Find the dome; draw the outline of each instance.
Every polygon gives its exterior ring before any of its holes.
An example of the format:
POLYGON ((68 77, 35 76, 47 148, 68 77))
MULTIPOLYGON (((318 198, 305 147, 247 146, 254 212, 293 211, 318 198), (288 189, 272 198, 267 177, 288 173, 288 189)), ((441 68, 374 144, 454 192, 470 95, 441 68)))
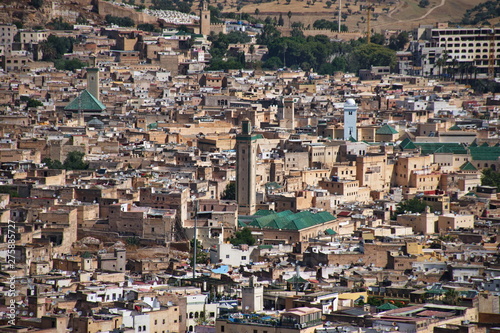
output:
POLYGON ((356 104, 356 102, 354 101, 355 100, 350 98, 346 100, 346 105, 353 106, 357 105, 356 104))

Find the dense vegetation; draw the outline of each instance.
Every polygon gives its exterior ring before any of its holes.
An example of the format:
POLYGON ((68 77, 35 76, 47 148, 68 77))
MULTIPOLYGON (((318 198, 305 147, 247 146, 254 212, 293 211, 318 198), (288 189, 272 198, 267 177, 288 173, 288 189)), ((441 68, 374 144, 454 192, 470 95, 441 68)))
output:
POLYGON ((481 179, 481 184, 485 186, 491 186, 496 187, 499 192, 500 190, 500 172, 496 172, 490 168, 486 169, 483 169, 481 179))
MULTIPOLYGON (((366 43, 366 38, 361 38, 350 42, 332 41, 326 36, 322 35, 304 37, 302 31, 303 25, 296 21, 291 24, 292 30, 291 37, 282 37, 276 27, 279 25, 279 19, 267 17, 263 28, 257 40, 257 44, 267 46, 269 51, 265 58, 260 61, 252 63, 245 62, 244 54, 230 53, 228 49, 229 43, 246 43, 250 40, 245 33, 237 32, 232 32, 226 35, 212 35, 208 38, 212 43, 211 51, 212 61, 208 70, 219 70, 249 68, 261 68, 275 70, 285 67, 307 70, 312 69, 320 74, 332 74, 337 71, 357 73, 361 69, 367 69, 373 66, 389 66, 394 69, 396 62, 395 51, 403 49, 408 41, 408 34, 404 32, 390 38, 388 46, 384 45, 386 41, 384 36, 380 34, 372 34, 370 45, 366 43)), ((337 29, 337 23, 325 20, 317 20, 312 26, 319 29, 337 29)), ((219 20, 223 17, 218 7, 209 7, 215 19, 219 20)))
POLYGON ((41 8, 43 6, 44 2, 43 0, 31 0, 30 2, 31 6, 35 7, 37 9, 41 8))
POLYGON ((131 27, 135 26, 135 21, 128 17, 123 17, 113 16, 109 14, 105 16, 105 19, 106 23, 110 24, 114 24, 123 27, 131 27))
POLYGON ((144 23, 142 24, 137 25, 137 29, 139 30, 151 32, 157 32, 161 31, 152 24, 148 23, 144 23))
POLYGON ((236 186, 235 182, 230 182, 226 187, 221 197, 222 200, 236 200, 236 186))
POLYGON ((252 236, 251 231, 247 226, 239 231, 236 232, 234 238, 230 238, 229 241, 234 245, 238 245, 245 244, 250 245, 250 246, 255 244, 255 238, 252 236))
POLYGON ((461 24, 468 25, 475 25, 480 23, 485 24, 490 24, 486 21, 489 19, 495 18, 500 16, 500 2, 496 0, 489 0, 477 5, 471 9, 467 10, 462 19, 461 24))
POLYGON ((424 201, 417 198, 415 198, 404 201, 401 202, 397 205, 395 213, 397 214, 412 213, 419 213, 424 212, 427 206, 428 206, 424 201))
POLYGON ((58 37, 54 35, 49 35, 46 41, 41 43, 41 48, 43 55, 42 60, 47 61, 54 61, 57 59, 61 59, 64 54, 72 52, 73 46, 75 39, 71 37, 58 37))
POLYGON ((396 63, 395 52, 387 47, 373 43, 369 44, 363 39, 347 42, 332 42, 327 36, 321 35, 307 37, 303 37, 298 29, 292 37, 281 37, 279 33, 270 25, 266 25, 258 39, 258 43, 267 45, 269 49, 269 54, 263 65, 264 68, 273 69, 285 66, 293 68, 301 67, 304 71, 312 68, 320 74, 332 74, 336 71, 355 72, 363 68, 370 68, 370 66, 389 66, 394 67, 396 63))
MULTIPOLYGON (((316 20, 313 24, 313 28, 318 29, 325 29, 333 31, 338 31, 338 22, 336 21, 330 21, 323 19, 319 19, 321 20, 316 20)), ((343 32, 347 32, 348 28, 345 24, 341 24, 341 31, 343 32)))
POLYGON ((83 159, 85 155, 83 152, 73 151, 67 154, 67 156, 63 164, 58 160, 53 160, 50 158, 45 158, 41 161, 50 169, 56 169, 77 170, 84 170, 88 169, 89 165, 88 163, 85 163, 83 159))
POLYGON ((190 13, 193 2, 192 0, 188 0, 184 1, 180 0, 153 0, 152 3, 153 5, 149 8, 153 9, 168 10, 174 10, 179 11, 185 13, 190 13))
POLYGON ((212 61, 209 70, 216 70, 235 69, 244 68, 245 64, 245 59, 243 54, 228 54, 228 48, 229 44, 240 43, 247 43, 250 41, 250 37, 245 33, 237 31, 233 31, 227 34, 220 33, 217 35, 212 33, 208 38, 212 43, 210 53, 212 57, 212 61))
POLYGON ((54 19, 50 22, 47 25, 47 27, 53 30, 73 30, 73 25, 66 22, 60 17, 54 19))
POLYGON ((74 72, 78 69, 80 69, 87 66, 88 65, 86 62, 82 62, 81 60, 77 58, 72 58, 74 59, 56 59, 54 62, 56 69, 61 70, 66 70, 74 72))

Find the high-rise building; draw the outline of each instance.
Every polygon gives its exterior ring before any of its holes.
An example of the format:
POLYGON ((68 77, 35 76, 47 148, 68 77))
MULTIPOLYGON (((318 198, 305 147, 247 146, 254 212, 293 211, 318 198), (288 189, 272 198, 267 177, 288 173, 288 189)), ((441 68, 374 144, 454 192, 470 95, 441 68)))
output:
POLYGON ((242 133, 236 136, 237 158, 236 168, 237 166, 236 196, 239 214, 244 215, 253 215, 256 210, 256 162, 257 146, 256 142, 257 136, 251 134, 251 125, 250 120, 247 118, 242 121, 242 133))
POLYGON ((353 99, 348 99, 344 105, 344 140, 349 140, 352 138, 357 140, 357 111, 358 107, 353 99))

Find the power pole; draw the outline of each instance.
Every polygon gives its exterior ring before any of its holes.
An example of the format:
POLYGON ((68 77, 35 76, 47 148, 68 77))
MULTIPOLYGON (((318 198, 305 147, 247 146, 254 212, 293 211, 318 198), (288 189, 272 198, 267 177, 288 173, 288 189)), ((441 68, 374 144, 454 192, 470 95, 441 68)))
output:
POLYGON ((193 256, 193 279, 196 278, 196 271, 197 251, 197 223, 198 205, 198 201, 196 198, 194 202, 195 204, 195 210, 194 229, 194 237, 193 256))
POLYGON ((339 0, 339 5, 338 20, 338 31, 340 34, 341 30, 341 10, 342 2, 343 1, 339 0))

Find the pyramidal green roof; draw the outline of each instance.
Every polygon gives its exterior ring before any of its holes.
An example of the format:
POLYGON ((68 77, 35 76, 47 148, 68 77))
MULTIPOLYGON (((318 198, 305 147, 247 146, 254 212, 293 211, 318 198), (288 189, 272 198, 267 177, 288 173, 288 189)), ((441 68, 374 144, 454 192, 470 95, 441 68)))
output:
POLYGON ((71 111, 96 111, 100 112, 106 109, 105 105, 103 104, 97 99, 86 89, 81 92, 79 96, 77 97, 64 108, 64 110, 71 111))
POLYGON ((417 148, 413 142, 408 138, 406 138, 401 142, 400 146, 403 150, 406 149, 415 149, 417 148))
POLYGON ((357 142, 357 140, 351 136, 349 138, 350 143, 351 142, 357 142))
POLYGON ((385 135, 391 135, 399 133, 394 128, 387 124, 382 125, 380 128, 376 130, 376 134, 385 135))
POLYGON ((462 130, 459 126, 455 124, 456 125, 454 125, 448 129, 450 130, 448 131, 455 131, 462 130))
POLYGON ((377 307, 378 310, 391 310, 398 309, 398 307, 392 304, 388 303, 385 303, 377 307))
POLYGON ((472 164, 468 161, 466 162, 462 165, 460 166, 460 170, 465 171, 477 171, 477 168, 472 164))

